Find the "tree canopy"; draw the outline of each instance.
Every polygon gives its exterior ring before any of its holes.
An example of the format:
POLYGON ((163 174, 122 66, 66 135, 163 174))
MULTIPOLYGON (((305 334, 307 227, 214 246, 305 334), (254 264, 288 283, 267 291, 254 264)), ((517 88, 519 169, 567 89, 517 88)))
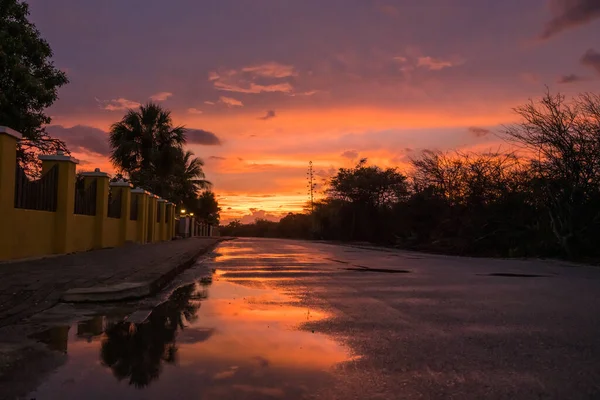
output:
POLYGON ((53 53, 49 43, 43 39, 35 25, 28 21, 29 9, 27 3, 17 0, 1 0, 0 5, 0 124, 19 131, 24 137, 19 143, 18 159, 31 172, 36 172, 37 155, 41 153, 54 153, 58 151, 68 151, 63 141, 51 138, 46 132, 43 126, 51 122, 51 118, 45 114, 45 109, 52 105, 58 97, 58 89, 68 82, 66 74, 55 67, 51 60, 53 53))
POLYGON ((190 151, 184 150, 183 146, 186 142, 185 130, 183 126, 174 125, 169 111, 154 103, 149 103, 136 110, 129 110, 121 120, 111 126, 110 135, 110 145, 112 149, 111 160, 116 168, 122 173, 126 174, 134 185, 145 189, 174 202, 180 206, 186 202, 197 200, 198 192, 210 186, 210 182, 206 180, 203 170, 203 162, 190 151))
POLYGON ((194 212, 196 216, 202 220, 214 225, 219 225, 220 219, 220 213, 221 209, 216 198, 214 192, 207 190, 201 193, 198 197, 199 198, 188 201, 185 206, 188 211, 194 212))

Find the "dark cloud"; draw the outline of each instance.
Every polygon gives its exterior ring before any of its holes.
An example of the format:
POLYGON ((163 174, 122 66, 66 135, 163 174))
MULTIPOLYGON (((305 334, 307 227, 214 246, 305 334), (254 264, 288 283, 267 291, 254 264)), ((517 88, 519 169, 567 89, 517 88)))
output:
POLYGON ((315 176, 325 179, 329 179, 331 177, 336 174, 337 170, 335 168, 331 167, 327 170, 321 169, 316 171, 314 174, 315 174, 315 176))
POLYGON ((189 129, 186 131, 187 139, 188 143, 192 144, 209 145, 207 146, 214 145, 221 145, 222 143, 221 141, 214 133, 207 131, 199 129, 189 129))
POLYGON ((110 149, 108 141, 108 134, 100 129, 83 125, 77 125, 70 128, 67 128, 61 125, 51 125, 46 128, 47 132, 53 137, 64 141, 67 145, 70 151, 75 152, 90 152, 105 156, 110 155, 110 149))
POLYGON ((255 208, 250 208, 249 210, 252 214, 245 215, 240 219, 242 224, 247 224, 254 223, 258 219, 264 219, 275 222, 281 220, 281 215, 279 215, 255 208))
POLYGON ((270 363, 266 358, 260 356, 256 356, 252 358, 256 361, 257 361, 258 365, 263 368, 269 367, 270 363))
POLYGON ((268 111, 267 111, 266 115, 262 117, 259 117, 259 119, 264 120, 268 120, 276 117, 276 112, 274 110, 270 110, 268 111))
POLYGON ((491 131, 487 129, 478 127, 469 127, 468 130, 473 136, 478 137, 484 137, 491 133, 491 131))
POLYGON ((600 17, 600 1, 596 0, 558 0, 558 6, 556 14, 554 18, 546 24, 545 28, 541 35, 541 39, 547 39, 567 29, 582 25, 600 17))
POLYGON ((578 82, 588 80, 585 78, 575 74, 567 74, 569 75, 564 75, 559 78, 557 82, 557 83, 561 84, 565 84, 578 82))
POLYGON ((342 157, 350 159, 354 159, 358 158, 359 155, 357 151, 355 150, 349 150, 342 153, 341 156, 342 157))
POLYGON ((598 52, 593 49, 589 49, 582 57, 580 61, 582 65, 592 68, 597 71, 600 75, 600 52, 598 52))
POLYGON ((215 156, 210 156, 209 159, 214 160, 226 160, 226 158, 225 157, 215 156))

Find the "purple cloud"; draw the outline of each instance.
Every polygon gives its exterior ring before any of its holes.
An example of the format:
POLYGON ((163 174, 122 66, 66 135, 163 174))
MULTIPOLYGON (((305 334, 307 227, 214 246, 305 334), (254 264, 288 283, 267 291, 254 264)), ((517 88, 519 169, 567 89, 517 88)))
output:
POLYGON ((484 137, 491 133, 492 132, 488 129, 483 128, 479 127, 469 127, 468 130, 472 135, 479 138, 480 137, 484 137))
POLYGON ((357 159, 359 155, 357 151, 355 150, 349 150, 342 153, 341 156, 342 157, 349 159, 357 159))
POLYGON ((559 78, 557 82, 557 83, 561 84, 565 84, 579 82, 588 80, 587 78, 574 74, 567 74, 569 75, 564 75, 559 78))
POLYGON ((110 149, 108 141, 108 133, 103 131, 100 129, 83 125, 77 125, 70 128, 67 128, 61 125, 52 125, 47 127, 46 126, 46 131, 53 137, 61 140, 65 142, 70 151, 77 152, 90 152, 105 156, 110 155, 110 149))
POLYGON ((559 0, 558 5, 557 12, 554 18, 547 23, 544 30, 541 35, 541 39, 547 39, 565 30, 588 23, 595 19, 600 18, 600 1, 596 0, 559 0))
POLYGON ((187 138, 187 142, 191 144, 208 145, 208 146, 213 145, 221 145, 222 143, 221 141, 214 133, 207 131, 199 129, 187 129, 186 132, 187 138))
POLYGON ((600 52, 598 52, 593 49, 589 49, 582 57, 580 61, 582 65, 589 67, 595 70, 600 74, 600 52))
POLYGON ((274 110, 271 110, 267 111, 266 115, 262 117, 259 117, 260 120, 268 120, 276 117, 276 112, 274 110))

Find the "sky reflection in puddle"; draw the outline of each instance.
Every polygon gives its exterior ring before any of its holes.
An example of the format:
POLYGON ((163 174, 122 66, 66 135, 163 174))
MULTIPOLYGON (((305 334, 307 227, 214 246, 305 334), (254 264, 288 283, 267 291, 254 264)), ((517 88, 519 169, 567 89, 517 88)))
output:
POLYGON ((29 398, 44 399, 121 399, 191 398, 196 399, 240 399, 303 398, 331 380, 330 368, 350 358, 345 348, 325 335, 295 329, 300 323, 326 318, 324 313, 292 305, 292 298, 273 290, 242 286, 220 279, 210 286, 197 284, 179 288, 168 301, 156 307, 146 321, 138 324, 97 317, 71 327, 59 327, 35 336, 55 350, 67 353, 67 362, 50 376, 29 398))

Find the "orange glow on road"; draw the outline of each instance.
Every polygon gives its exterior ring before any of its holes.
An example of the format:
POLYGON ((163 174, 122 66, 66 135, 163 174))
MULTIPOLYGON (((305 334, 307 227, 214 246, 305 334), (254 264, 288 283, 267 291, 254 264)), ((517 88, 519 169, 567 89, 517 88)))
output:
MULTIPOLYGON (((328 317, 324 312, 289 304, 294 300, 276 291, 247 287, 220 280, 208 287, 209 301, 203 302, 201 307, 198 321, 182 331, 180 335, 184 339, 186 334, 195 329, 203 330, 212 327, 216 327, 215 333, 206 341, 188 344, 179 342, 180 365, 192 364, 195 360, 215 360, 219 363, 240 366, 260 360, 267 360, 270 366, 310 371, 325 370, 350 358, 347 351, 335 341, 321 334, 294 329, 298 324, 317 321, 328 317)), ((235 369, 226 371, 214 379, 224 379, 235 373, 235 369)))

